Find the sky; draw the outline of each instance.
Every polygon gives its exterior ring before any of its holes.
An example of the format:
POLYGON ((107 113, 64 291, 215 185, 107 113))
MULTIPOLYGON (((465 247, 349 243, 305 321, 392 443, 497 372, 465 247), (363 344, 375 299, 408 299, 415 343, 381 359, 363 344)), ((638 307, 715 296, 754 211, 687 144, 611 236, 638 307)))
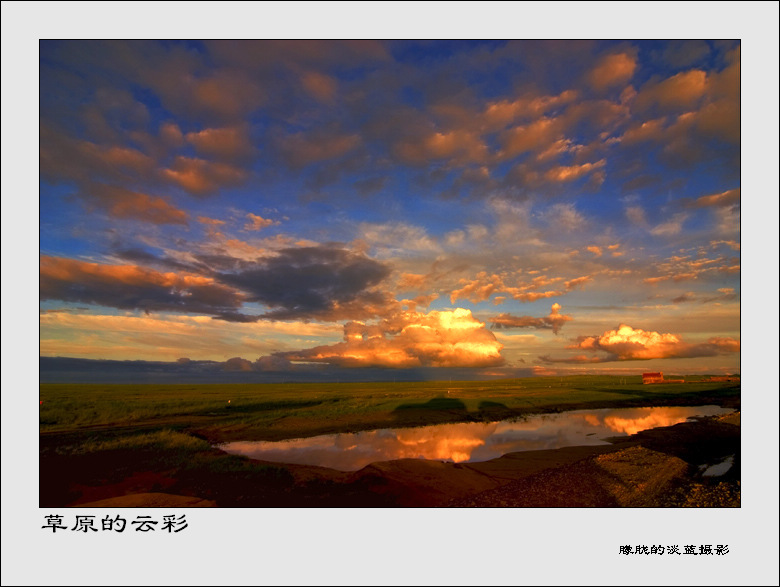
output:
POLYGON ((644 41, 370 41, 40 41, 40 356, 187 363, 214 360, 228 370, 259 373, 310 370, 386 374, 423 368, 429 377, 457 372, 486 378, 594 373, 730 374, 740 372, 741 216, 740 41, 731 40, 644 41))

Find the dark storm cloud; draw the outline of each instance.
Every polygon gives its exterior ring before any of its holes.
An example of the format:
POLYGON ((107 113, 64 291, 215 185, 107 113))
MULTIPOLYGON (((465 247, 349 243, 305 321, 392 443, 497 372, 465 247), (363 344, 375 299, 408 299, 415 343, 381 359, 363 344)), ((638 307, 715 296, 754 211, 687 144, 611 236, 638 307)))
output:
POLYGON ((277 256, 266 259, 253 268, 249 268, 233 273, 222 273, 218 275, 220 281, 247 293, 247 301, 260 302, 275 309, 264 316, 279 319, 333 317, 348 308, 369 315, 376 315, 387 302, 387 294, 374 290, 390 273, 390 267, 361 255, 333 246, 318 246, 286 249, 280 250, 277 256))

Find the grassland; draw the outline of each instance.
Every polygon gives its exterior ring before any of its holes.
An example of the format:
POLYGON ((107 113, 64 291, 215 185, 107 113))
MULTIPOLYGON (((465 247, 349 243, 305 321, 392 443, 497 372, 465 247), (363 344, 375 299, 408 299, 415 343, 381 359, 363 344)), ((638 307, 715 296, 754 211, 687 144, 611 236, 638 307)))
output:
POLYGON ((237 487, 254 494, 255 499, 275 499, 288 492, 294 481, 286 468, 264 465, 210 448, 225 440, 271 440, 433 423, 495 421, 532 413, 547 413, 582 408, 717 404, 739 410, 739 383, 692 381, 684 384, 642 385, 640 377, 598 377, 529 378, 486 382, 165 385, 42 384, 40 387, 41 505, 65 505, 85 495, 85 488, 114 486, 114 493, 135 490, 121 486, 139 473, 154 473, 156 482, 139 483, 147 489, 174 487, 179 493, 215 497, 221 484, 232 484, 233 493, 222 502, 241 504, 237 487), (257 483, 265 487, 262 498, 257 497, 257 483))
POLYGON ((515 379, 492 382, 338 383, 302 384, 152 385, 40 384, 40 431, 42 435, 67 434, 94 436, 105 432, 171 430, 184 431, 211 441, 239 439, 272 440, 309 436, 327 431, 342 432, 368 429, 389 424, 407 426, 444 422, 493 420, 532 413, 554 412, 571 409, 663 405, 690 405, 727 402, 731 407, 739 402, 739 384, 700 381, 683 384, 642 385, 640 378, 583 376, 579 377, 515 379))

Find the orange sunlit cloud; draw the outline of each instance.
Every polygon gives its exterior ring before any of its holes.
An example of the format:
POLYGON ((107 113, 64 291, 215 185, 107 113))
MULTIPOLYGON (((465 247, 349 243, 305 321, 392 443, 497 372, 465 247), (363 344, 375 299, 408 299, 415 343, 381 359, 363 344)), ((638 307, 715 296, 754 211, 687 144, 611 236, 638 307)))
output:
POLYGON ((607 353, 605 357, 596 356, 588 357, 583 355, 566 359, 554 359, 550 357, 541 357, 545 362, 578 363, 589 362, 593 363, 615 361, 661 359, 705 357, 737 352, 740 348, 740 341, 729 337, 714 337, 701 344, 690 344, 683 341, 678 335, 670 333, 662 333, 633 328, 622 323, 618 328, 596 336, 581 337, 577 343, 568 348, 607 353))
POLYGON ((720 193, 698 197, 693 204, 698 207, 717 206, 728 206, 740 203, 741 192, 740 188, 736 188, 720 193))
POLYGON ((87 206, 103 209, 112 217, 120 219, 130 219, 139 220, 155 224, 179 224, 186 225, 189 215, 183 210, 176 207, 163 198, 133 191, 121 187, 102 184, 92 184, 83 191, 81 195, 87 206))
POLYGON ((199 154, 228 162, 245 160, 250 157, 255 151, 246 127, 238 127, 209 128, 198 132, 188 133, 185 139, 192 145, 199 154))
POLYGON ((426 314, 415 312, 404 312, 376 325, 368 325, 356 322, 348 322, 344 328, 344 342, 333 345, 316 347, 298 352, 282 353, 285 359, 295 362, 319 362, 343 366, 408 368, 424 366, 447 367, 485 367, 502 365, 504 360, 500 353, 503 347, 483 323, 473 317, 470 310, 458 309, 452 311, 432 311, 426 314))
POLYGON ((704 96, 707 89, 707 77, 706 72, 699 70, 692 70, 679 73, 658 83, 649 83, 640 90, 635 100, 636 106, 641 109, 656 106, 664 110, 691 109, 704 96))
POLYGON ((627 53, 618 53, 605 56, 594 68, 589 74, 589 82, 596 90, 602 90, 628 82, 632 77, 637 66, 636 59, 627 53))
POLYGON ((249 222, 244 225, 244 230, 251 231, 258 231, 262 229, 270 226, 279 224, 279 222, 256 215, 252 213, 249 213, 245 216, 248 218, 249 222))
POLYGON ((201 196, 211 194, 222 187, 239 185, 247 178, 247 173, 242 169, 226 164, 207 161, 202 159, 180 156, 175 159, 172 168, 162 170, 162 175, 191 194, 201 196))

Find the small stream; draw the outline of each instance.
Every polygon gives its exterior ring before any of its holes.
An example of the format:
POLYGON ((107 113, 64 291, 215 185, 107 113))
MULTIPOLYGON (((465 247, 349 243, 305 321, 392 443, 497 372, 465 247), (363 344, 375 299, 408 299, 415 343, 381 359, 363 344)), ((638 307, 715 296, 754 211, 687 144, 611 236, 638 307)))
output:
POLYGON ((410 458, 457 462, 478 462, 490 460, 512 452, 551 449, 573 446, 609 444, 603 438, 628 435, 648 429, 673 425, 694 417, 723 415, 733 410, 712 405, 693 407, 655 407, 578 410, 489 423, 466 423, 444 424, 413 428, 382 429, 353 433, 333 434, 274 442, 264 441, 238 441, 217 445, 223 451, 265 461, 322 466, 343 471, 356 471, 374 462, 410 458))

